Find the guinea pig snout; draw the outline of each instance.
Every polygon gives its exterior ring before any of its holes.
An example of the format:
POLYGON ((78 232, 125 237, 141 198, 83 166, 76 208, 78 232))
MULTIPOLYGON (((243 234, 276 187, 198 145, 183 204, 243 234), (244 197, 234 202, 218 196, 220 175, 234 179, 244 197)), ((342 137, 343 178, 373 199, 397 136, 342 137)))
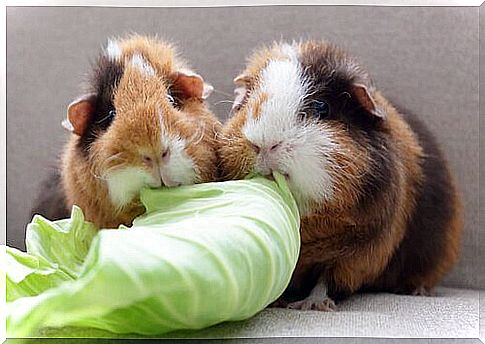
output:
POLYGON ((273 142, 275 143, 260 145, 252 143, 252 147, 257 155, 255 170, 263 175, 271 175, 273 171, 280 171, 279 155, 279 151, 283 142, 273 142))
POLYGON ((264 145, 256 144, 252 142, 250 142, 252 148, 255 152, 256 154, 265 153, 269 153, 273 152, 279 148, 281 146, 282 142, 278 142, 270 145, 264 145))
POLYGON ((143 164, 147 169, 151 171, 152 180, 149 184, 153 187, 159 187, 164 185, 169 187, 176 186, 180 185, 180 183, 174 180, 170 175, 168 166, 170 163, 171 157, 171 153, 170 148, 166 147, 160 154, 146 155, 142 155, 143 164))
POLYGON ((159 157, 155 155, 143 154, 142 157, 143 162, 146 167, 150 168, 154 168, 159 164, 166 164, 169 162, 171 153, 169 148, 165 148, 159 157))

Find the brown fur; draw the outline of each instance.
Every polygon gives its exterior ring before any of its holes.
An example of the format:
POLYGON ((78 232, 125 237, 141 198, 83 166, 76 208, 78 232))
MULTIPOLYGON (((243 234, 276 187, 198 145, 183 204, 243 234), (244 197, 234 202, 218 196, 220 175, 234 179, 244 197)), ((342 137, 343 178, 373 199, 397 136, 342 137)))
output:
POLYGON ((219 137, 220 142, 219 149, 219 154, 221 158, 222 174, 222 180, 240 179, 243 178, 252 171, 252 166, 254 165, 255 153, 248 142, 244 137, 241 131, 246 121, 247 115, 246 116, 247 110, 243 109, 235 116, 229 119, 225 126, 222 129, 221 134, 219 137))
MULTIPOLYGON (((301 220, 301 253, 288 291, 300 296, 309 292, 320 275, 324 276, 330 295, 334 297, 344 296, 361 289, 411 293, 424 289, 428 290, 437 284, 456 262, 460 246, 463 221, 461 201, 444 160, 436 149, 430 133, 417 130, 415 125, 410 125, 408 116, 400 112, 375 89, 366 71, 343 51, 326 43, 310 41, 298 45, 301 62, 317 86, 314 91, 317 97, 321 91, 335 109, 339 103, 332 94, 350 94, 352 83, 365 84, 384 119, 362 120, 366 115, 358 104, 349 103, 354 113, 345 119, 332 118, 321 123, 332 135, 331 140, 337 143, 342 149, 327 158, 335 168, 329 170, 335 186, 332 198, 326 201, 310 203, 301 220), (439 210, 430 202, 434 196, 440 198, 450 214, 449 220, 440 220, 439 210), (434 154, 434 169, 440 172, 443 183, 428 190, 433 183, 432 168, 426 167, 431 158, 427 154, 434 154), (423 262, 413 262, 413 247, 422 247, 423 262), (317 88, 320 81, 326 86, 322 91, 317 88), (436 222, 436 229, 425 227, 436 222), (421 227, 410 230, 414 222, 421 227), (358 128, 377 127, 370 131, 358 128)), ((254 112, 262 102, 251 98, 251 91, 258 87, 259 75, 270 59, 280 58, 278 45, 253 53, 243 74, 248 81, 246 101, 228 121, 222 130, 220 152, 223 174, 226 179, 239 179, 252 172, 256 155, 249 142, 241 132, 250 109, 254 112)))
POLYGON ((250 106, 254 109, 252 110, 254 118, 258 118, 261 114, 261 108, 262 104, 268 100, 268 95, 265 93, 261 93, 260 95, 251 99, 252 104, 250 106))
MULTIPOLYGON (((315 210, 309 215, 302 218, 302 249, 295 275, 304 274, 315 267, 316 262, 325 264, 329 275, 340 291, 354 292, 364 285, 378 277, 387 265, 390 258, 401 241, 406 231, 407 220, 414 205, 415 191, 416 185, 420 183, 422 177, 418 162, 422 154, 421 148, 417 144, 416 139, 406 124, 395 110, 385 103, 383 98, 379 97, 381 102, 386 105, 388 117, 388 126, 396 146, 396 152, 402 164, 398 165, 393 178, 396 182, 392 189, 387 191, 395 193, 397 200, 393 218, 385 219, 393 230, 374 232, 375 219, 389 201, 385 195, 379 199, 375 199, 371 209, 366 209, 363 213, 355 209, 356 195, 360 185, 357 177, 353 183, 339 184, 335 198, 328 204, 324 204, 323 208, 315 205, 315 210)), ((354 150, 346 159, 362 155, 354 150)), ((358 176, 358 171, 350 171, 351 175, 358 176)))
POLYGON ((196 183, 217 180, 217 143, 215 137, 220 128, 220 124, 202 101, 194 98, 186 100, 178 109, 165 97, 170 87, 169 74, 182 68, 187 68, 183 62, 177 58, 173 48, 168 44, 146 37, 134 36, 120 42, 123 57, 122 61, 128 61, 135 52, 142 55, 156 71, 156 76, 145 78, 135 67, 127 64, 113 96, 113 103, 116 110, 116 118, 106 131, 98 134, 94 142, 90 145, 87 156, 81 149, 79 143, 83 139, 73 133, 66 146, 62 161, 63 184, 69 207, 75 204, 81 207, 85 213, 86 219, 93 222, 101 228, 114 228, 121 224, 130 225, 134 217, 143 213, 144 209, 137 198, 122 209, 118 209, 111 201, 104 176, 107 171, 122 166, 143 166, 141 155, 144 151, 160 155, 164 149, 162 145, 160 119, 169 133, 177 135, 188 143, 185 150, 195 163, 197 178, 196 183))

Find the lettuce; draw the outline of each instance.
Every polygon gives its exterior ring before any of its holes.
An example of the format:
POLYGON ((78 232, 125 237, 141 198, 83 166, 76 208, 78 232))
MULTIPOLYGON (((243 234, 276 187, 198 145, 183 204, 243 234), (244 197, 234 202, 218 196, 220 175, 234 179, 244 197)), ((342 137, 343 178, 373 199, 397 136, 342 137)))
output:
POLYGON ((37 215, 28 227, 26 239, 27 253, 7 247, 7 334, 11 337, 20 337, 35 334, 40 328, 70 326, 95 328, 120 334, 127 333, 146 335, 156 335, 179 329, 198 329, 222 322, 248 319, 279 297, 288 284, 297 260, 300 246, 298 209, 283 177, 275 174, 275 182, 260 177, 249 180, 202 184, 169 189, 143 189, 141 199, 146 208, 146 213, 135 220, 131 228, 122 227, 118 230, 97 230, 93 225, 85 221, 81 209, 73 207, 71 219, 51 222, 37 215))

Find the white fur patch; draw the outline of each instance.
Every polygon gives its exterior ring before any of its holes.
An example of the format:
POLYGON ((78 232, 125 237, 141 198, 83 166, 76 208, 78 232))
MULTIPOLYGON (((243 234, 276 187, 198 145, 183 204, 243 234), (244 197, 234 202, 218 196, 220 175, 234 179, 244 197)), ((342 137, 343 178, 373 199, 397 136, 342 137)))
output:
POLYGON ((141 73, 147 76, 154 76, 155 72, 152 66, 139 54, 134 54, 132 57, 131 62, 130 60, 131 65, 138 69, 141 73))
POLYGON ((181 139, 180 137, 168 134, 162 134, 162 147, 167 147, 170 153, 170 157, 167 162, 162 162, 160 165, 160 173, 163 183, 167 186, 188 185, 193 184, 196 180, 196 173, 194 163, 185 151, 186 144, 185 140, 181 139))
POLYGON ((106 56, 110 59, 114 61, 118 60, 121 58, 122 52, 117 41, 109 39, 108 42, 105 52, 106 56))
POLYGON ((184 140, 176 137, 166 137, 164 147, 168 147, 170 151, 170 157, 167 162, 161 162, 158 167, 158 171, 153 171, 153 173, 141 167, 130 166, 109 172, 106 176, 110 198, 113 204, 120 208, 131 202, 134 198, 138 196, 141 189, 146 186, 157 187, 163 185, 170 187, 181 185, 188 185, 193 184, 196 180, 196 174, 193 161, 185 152, 185 144, 184 140))
POLYGON ((153 176, 143 169, 141 167, 128 167, 113 171, 107 174, 106 178, 108 186, 110 198, 113 204, 121 208, 122 207, 132 201, 134 197, 138 196, 140 190, 145 186, 154 183, 153 176))
POLYGON ((249 107, 248 119, 243 128, 243 133, 247 139, 260 148, 255 167, 256 172, 266 174, 272 169, 289 175, 289 184, 297 199, 301 208, 305 207, 306 201, 313 200, 319 201, 330 198, 333 193, 333 183, 327 169, 329 153, 335 146, 330 131, 317 122, 303 122, 299 117, 299 113, 309 89, 309 84, 304 78, 295 47, 288 45, 283 45, 282 50, 288 57, 287 59, 270 61, 261 74, 261 81, 259 89, 253 91, 253 95, 257 97, 260 93, 266 93, 268 99, 261 104, 260 115, 255 119, 249 107), (271 149, 276 144, 277 148, 271 149))
POLYGON ((330 199, 333 195, 333 184, 331 176, 328 170, 332 151, 337 149, 337 145, 332 139, 332 133, 330 129, 325 129, 315 123, 309 123, 297 129, 298 133, 287 138, 286 143, 292 146, 291 155, 282 158, 280 163, 285 171, 291 176, 289 182, 290 187, 294 193, 301 210, 306 207, 306 201, 311 200, 319 201, 330 199))
POLYGON ((295 49, 288 45, 284 45, 288 55, 288 59, 270 61, 267 67, 262 71, 260 87, 253 95, 256 96, 261 93, 266 93, 268 99, 261 106, 261 112, 259 117, 255 119, 252 113, 248 113, 248 119, 242 131, 252 143, 261 147, 267 145, 271 146, 280 142, 284 133, 293 128, 296 123, 296 115, 305 96, 307 87, 302 77, 301 67, 297 58, 295 49))
POLYGON ((120 209, 129 203, 138 196, 141 189, 146 186, 157 187, 164 185, 169 187, 192 184, 197 181, 197 175, 194 162, 185 151, 186 141, 177 136, 168 134, 160 117, 160 122, 162 134, 161 143, 162 147, 168 148, 170 156, 166 161, 160 156, 159 159, 159 166, 155 165, 151 170, 143 167, 132 166, 122 168, 109 172, 105 176, 108 186, 110 198, 113 204, 120 209))

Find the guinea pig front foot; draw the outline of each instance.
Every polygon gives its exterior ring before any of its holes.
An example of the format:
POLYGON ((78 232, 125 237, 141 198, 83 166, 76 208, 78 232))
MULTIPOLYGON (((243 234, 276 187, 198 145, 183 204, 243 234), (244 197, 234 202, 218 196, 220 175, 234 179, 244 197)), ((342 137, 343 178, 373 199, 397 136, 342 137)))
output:
POLYGON ((434 296, 434 294, 432 290, 428 288, 423 286, 418 286, 411 294, 414 296, 424 296, 429 297, 434 296))
POLYGON ((314 310, 326 312, 332 312, 338 310, 333 300, 325 295, 319 296, 311 295, 306 298, 302 300, 290 303, 287 306, 288 309, 293 309, 306 311, 309 310, 314 310))
POLYGON ((338 310, 334 302, 328 295, 328 291, 324 276, 322 274, 318 280, 315 286, 310 293, 309 296, 302 300, 294 302, 289 303, 286 308, 292 309, 305 310, 314 310, 328 312, 332 312, 338 310))
POLYGON ((288 301, 282 298, 279 298, 268 306, 270 308, 287 308, 288 306, 288 301))

